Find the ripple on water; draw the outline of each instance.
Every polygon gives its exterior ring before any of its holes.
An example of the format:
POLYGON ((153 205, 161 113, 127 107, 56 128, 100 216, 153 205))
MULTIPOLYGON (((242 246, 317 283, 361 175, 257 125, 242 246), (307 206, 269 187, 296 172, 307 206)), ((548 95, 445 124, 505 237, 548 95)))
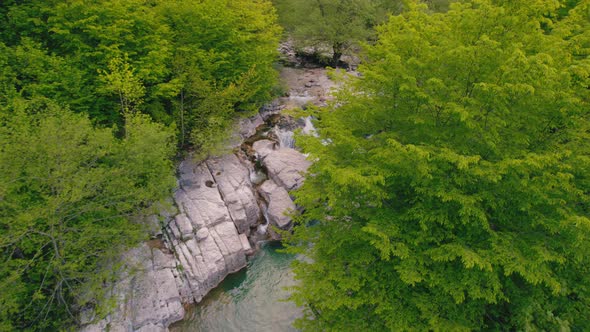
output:
POLYGON ((248 268, 229 276, 199 304, 189 309, 184 320, 172 326, 171 331, 176 332, 195 331, 210 332, 221 331, 225 332, 242 331, 270 332, 297 331, 291 325, 296 318, 301 317, 302 313, 301 309, 291 302, 282 301, 288 297, 289 292, 283 288, 294 284, 290 263, 294 259, 293 255, 277 252, 282 247, 276 243, 264 243, 260 251, 249 261, 248 268))

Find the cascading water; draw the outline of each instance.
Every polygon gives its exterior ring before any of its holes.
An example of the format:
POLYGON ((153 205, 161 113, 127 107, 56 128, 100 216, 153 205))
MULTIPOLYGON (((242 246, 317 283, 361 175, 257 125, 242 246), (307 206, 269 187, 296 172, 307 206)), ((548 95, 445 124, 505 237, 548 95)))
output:
POLYGON ((273 128, 273 133, 277 136, 279 143, 279 147, 283 147, 294 148, 295 144, 294 135, 293 131, 286 129, 281 128, 280 129, 278 125, 273 128))
POLYGON ((316 129, 312 121, 313 117, 312 116, 308 116, 304 118, 305 124, 303 128, 302 129, 302 133, 306 135, 314 135, 312 136, 317 137, 319 136, 316 131, 316 129))
POLYGON ((257 231, 260 234, 266 234, 269 224, 269 219, 268 215, 267 210, 265 207, 263 210, 262 208, 264 219, 265 219, 265 223, 258 226, 257 231))

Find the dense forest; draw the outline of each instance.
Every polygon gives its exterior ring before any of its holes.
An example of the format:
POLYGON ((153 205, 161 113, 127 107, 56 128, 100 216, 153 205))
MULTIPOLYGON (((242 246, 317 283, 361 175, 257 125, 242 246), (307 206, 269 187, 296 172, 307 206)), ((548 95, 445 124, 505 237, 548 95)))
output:
POLYGON ((535 330, 586 331, 590 324, 590 0, 391 0, 98 0, 4 0, 0 6, 0 331, 26 330, 37 331, 72 330, 78 326, 80 311, 91 308, 101 317, 113 306, 104 292, 120 271, 121 252, 149 238, 147 216, 158 215, 176 186, 175 165, 178 156, 189 152, 200 160, 221 147, 237 118, 255 114, 264 103, 281 93, 276 69, 279 41, 289 39, 301 53, 314 49, 314 60, 323 65, 346 68, 345 54, 361 60, 356 75, 342 74, 343 85, 328 107, 306 109, 313 114, 319 136, 300 136, 298 142, 314 163, 304 186, 295 193, 300 211, 293 234, 285 236, 289 251, 310 258, 294 262, 297 283, 291 299, 307 309, 295 327, 307 331, 406 331, 535 330))
POLYGON ((473 330, 510 331, 590 331, 590 92, 590 2, 522 1, 481 0, 452 3, 449 10, 437 14, 415 2, 377 28, 377 42, 364 48, 365 59, 358 78, 351 77, 331 107, 316 111, 320 138, 300 137, 314 162, 297 202, 306 209, 294 236, 292 250, 311 259, 297 262, 296 275, 300 282, 291 298, 308 308, 308 315, 297 323, 305 331, 366 331, 469 331, 473 330))
POLYGON ((179 148, 194 150, 196 155, 206 155, 225 137, 235 116, 251 114, 270 98, 276 83, 275 58, 280 31, 272 5, 266 1, 214 0, 198 1, 151 1, 135 0, 73 1, 45 0, 9 1, 0 4, 0 330, 56 330, 74 326, 80 309, 100 306, 105 284, 117 274, 117 258, 126 248, 148 238, 142 216, 153 214, 157 203, 170 196, 175 185, 174 158, 179 148))

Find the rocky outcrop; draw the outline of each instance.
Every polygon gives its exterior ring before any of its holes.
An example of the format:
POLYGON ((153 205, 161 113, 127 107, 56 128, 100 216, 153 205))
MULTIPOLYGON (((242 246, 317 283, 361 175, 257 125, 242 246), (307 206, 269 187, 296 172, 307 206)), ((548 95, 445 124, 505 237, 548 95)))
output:
POLYGON ((289 214, 295 211, 296 207, 294 203, 291 199, 286 189, 277 185, 273 180, 266 180, 259 188, 259 192, 266 202, 267 202, 268 206, 266 210, 266 214, 270 223, 279 228, 285 230, 291 226, 291 218, 289 214))
POLYGON ((214 179, 220 193, 227 207, 231 217, 237 228, 239 233, 249 234, 250 228, 254 226, 259 220, 261 215, 255 195, 250 182, 250 171, 239 160, 236 155, 231 154, 219 158, 209 159, 206 163, 214 179))
POLYGON ((183 303, 198 302, 230 273, 235 272, 246 266, 246 255, 253 252, 245 232, 258 221, 260 213, 253 190, 249 183, 249 170, 233 155, 198 164, 189 159, 182 162, 179 168, 179 187, 174 195, 179 214, 169 219, 165 228, 167 245, 152 248, 146 245, 132 250, 126 254, 124 260, 134 272, 129 276, 123 275, 112 290, 119 307, 105 319, 85 327, 82 331, 167 331, 167 326, 184 317, 183 303))
POLYGON ((270 153, 264 158, 262 163, 266 167, 269 177, 279 185, 283 187, 288 191, 299 188, 303 184, 304 178, 304 174, 311 164, 302 153, 294 149, 288 148, 281 148, 270 153))
MULTIPOLYGON (((183 318, 185 312, 183 304, 197 303, 229 274, 245 267, 247 263, 246 256, 253 253, 249 238, 263 237, 269 223, 285 231, 291 227, 290 212, 297 210, 288 192, 301 186, 310 163, 303 154, 292 148, 292 130, 303 127, 303 133, 314 134, 310 119, 302 121, 276 115, 284 108, 301 107, 310 102, 319 105, 325 102, 326 95, 331 85, 323 69, 307 69, 302 78, 299 72, 289 70, 283 71, 283 78, 292 88, 288 95, 262 109, 260 115, 238 121, 235 134, 228 144, 231 148, 240 145, 243 140, 250 137, 251 163, 233 153, 197 164, 189 157, 179 165, 179 179, 174 198, 178 211, 172 214, 162 214, 156 228, 161 228, 160 237, 124 254, 123 261, 127 266, 110 292, 117 307, 104 319, 86 326, 81 330, 86 332, 105 331, 167 331, 170 324, 183 318), (261 226, 263 214, 269 222, 261 226), (260 232, 251 232, 258 225, 260 232)), ((271 236, 275 239, 279 236, 270 229, 271 236)))
POLYGON ((258 159, 263 160, 266 156, 274 151, 277 145, 277 143, 273 141, 267 139, 263 139, 253 143, 252 147, 256 154, 258 159))
POLYGON ((130 268, 126 271, 138 270, 132 273, 124 273, 114 287, 112 293, 117 304, 116 309, 104 319, 97 323, 86 326, 81 331, 86 332, 110 331, 115 332, 138 331, 167 331, 168 325, 183 318, 185 313, 179 293, 176 286, 174 271, 176 267, 174 255, 145 244, 126 253, 124 260, 130 268))

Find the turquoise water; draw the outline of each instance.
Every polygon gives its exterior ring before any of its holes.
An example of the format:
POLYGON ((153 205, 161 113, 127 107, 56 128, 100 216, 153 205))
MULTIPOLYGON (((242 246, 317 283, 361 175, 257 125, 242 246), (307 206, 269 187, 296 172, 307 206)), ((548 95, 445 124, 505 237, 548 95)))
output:
POLYGON ((188 310, 185 320, 172 326, 170 331, 177 332, 201 331, 206 332, 231 332, 235 331, 272 332, 296 331, 291 325, 294 320, 301 316, 301 309, 290 302, 283 301, 288 297, 289 292, 283 288, 294 284, 292 273, 289 266, 295 256, 282 253, 276 251, 282 247, 276 243, 265 243, 256 255, 249 261, 248 268, 227 277, 219 287, 210 292, 201 303, 188 310))

